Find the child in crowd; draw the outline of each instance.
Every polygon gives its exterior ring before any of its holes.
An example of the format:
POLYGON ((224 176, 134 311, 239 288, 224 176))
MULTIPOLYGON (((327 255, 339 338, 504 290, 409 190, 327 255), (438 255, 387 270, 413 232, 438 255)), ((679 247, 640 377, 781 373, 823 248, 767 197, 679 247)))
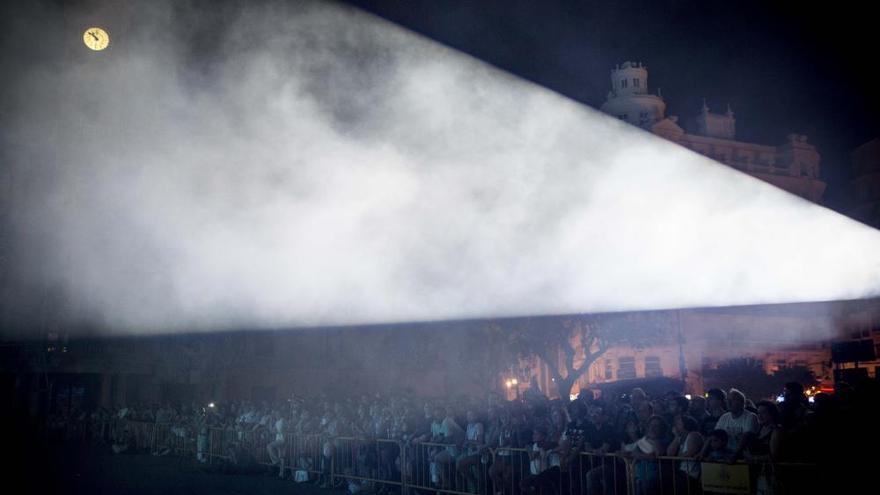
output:
POLYGON ((730 462, 733 460, 734 452, 728 448, 728 435, 726 431, 721 429, 714 429, 709 433, 702 457, 705 462, 730 462))

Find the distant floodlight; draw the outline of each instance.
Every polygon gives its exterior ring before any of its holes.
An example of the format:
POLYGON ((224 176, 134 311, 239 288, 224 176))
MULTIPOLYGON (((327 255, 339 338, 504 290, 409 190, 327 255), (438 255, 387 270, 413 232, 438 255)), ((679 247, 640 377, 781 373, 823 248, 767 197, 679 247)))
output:
POLYGON ((208 405, 209 408, 213 408, 215 407, 215 403, 214 402, 210 402, 208 405))

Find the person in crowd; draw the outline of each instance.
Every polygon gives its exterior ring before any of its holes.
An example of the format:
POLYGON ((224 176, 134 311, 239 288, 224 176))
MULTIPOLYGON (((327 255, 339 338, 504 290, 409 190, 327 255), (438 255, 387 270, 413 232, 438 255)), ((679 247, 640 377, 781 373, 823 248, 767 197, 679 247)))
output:
POLYGON ((735 454, 737 459, 743 452, 745 446, 743 441, 744 435, 751 434, 758 432, 758 420, 756 414, 745 409, 746 399, 745 395, 737 389, 733 388, 727 394, 729 406, 729 411, 723 414, 716 425, 716 429, 722 429, 726 431, 728 435, 729 447, 735 454))
POLYGON ((638 440, 641 439, 644 433, 640 428, 640 422, 634 416, 625 422, 623 429, 623 436, 620 449, 621 453, 626 456, 630 456, 637 447, 638 440))
POLYGON ((500 417, 503 407, 502 404, 488 407, 487 414, 487 420, 485 429, 484 440, 480 453, 482 464, 489 464, 491 460, 491 451, 492 447, 498 444, 498 439, 500 435, 502 426, 500 417))
POLYGON ((702 427, 704 422, 708 416, 707 409, 707 402, 705 397, 698 395, 692 397, 689 404, 687 414, 696 420, 698 425, 698 430, 703 434, 702 427))
POLYGON ((690 401, 682 395, 678 394, 674 394, 667 397, 668 414, 666 418, 670 424, 674 424, 677 419, 688 413, 690 404, 690 401))
POLYGON ((722 390, 718 388, 713 388, 707 391, 706 398, 707 404, 706 413, 700 427, 701 433, 705 436, 715 428, 720 417, 727 412, 727 394, 722 390))
POLYGON ((701 460, 707 462, 732 462, 735 458, 735 454, 733 450, 729 448, 729 435, 724 429, 715 429, 710 432, 704 445, 703 451, 697 456, 697 460, 701 460))
POLYGON ((664 441, 668 435, 668 425, 662 416, 655 415, 650 418, 645 431, 645 435, 636 442, 636 447, 631 454, 635 460, 633 466, 636 485, 636 493, 643 495, 658 493, 660 489, 660 464, 656 458, 664 454, 669 443, 664 441))
POLYGON ((106 410, 53 409, 47 424, 67 434, 61 440, 70 441, 90 436, 104 438, 114 452, 192 453, 201 461, 238 458, 250 454, 273 464, 273 474, 281 472, 285 442, 307 440, 302 446, 314 463, 308 470, 325 474, 318 480, 328 487, 331 462, 335 460, 337 470, 377 480, 360 486, 379 492, 401 480, 399 472, 405 468, 413 487, 430 487, 485 493, 520 495, 520 490, 587 494, 620 491, 608 473, 635 474, 637 494, 664 489, 674 478, 676 493, 693 492, 700 474, 699 461, 728 462, 741 459, 759 466, 774 465, 770 471, 752 471, 752 483, 775 488, 781 472, 786 489, 795 477, 777 466, 778 461, 819 462, 822 469, 841 470, 847 462, 835 453, 845 449, 845 438, 855 438, 877 408, 863 387, 850 387, 844 394, 819 395, 814 405, 806 402, 800 385, 787 384, 783 404, 758 400, 755 414, 748 411, 748 401, 740 391, 714 389, 690 401, 675 393, 652 398, 637 388, 631 395, 609 401, 601 397, 574 401, 540 399, 512 402, 497 401, 487 409, 486 401, 467 397, 435 398, 432 424, 423 420, 422 407, 414 397, 397 395, 308 400, 299 399, 271 404, 239 401, 207 407, 202 402, 190 404, 144 403, 122 405, 106 410), (615 451, 633 459, 632 472, 623 464, 594 462, 615 451), (155 428, 168 430, 153 437, 144 433, 155 428), (418 440, 438 441, 437 446, 419 446, 418 440), (369 441, 339 440, 339 436, 355 436, 369 441), (786 424, 800 434, 801 444, 786 428, 786 424), (665 417, 671 418, 671 434, 667 432, 665 417), (657 459, 663 456, 679 457, 677 461, 657 459), (343 449, 354 453, 346 461, 343 449), (312 448, 307 442, 321 435, 312 448), (700 434, 711 423, 707 436, 700 434), (92 429, 78 424, 88 422, 92 429))
POLYGON ((569 421, 568 414, 563 403, 559 402, 554 402, 551 406, 546 427, 548 434, 548 439, 554 442, 558 443, 562 437, 567 427, 569 421))
POLYGON ((787 438, 791 440, 794 447, 798 450, 806 450, 810 448, 808 437, 808 426, 811 421, 810 415, 809 404, 802 385, 796 382, 790 382, 785 384, 783 392, 783 400, 779 407, 780 417, 780 425, 786 433, 787 438))
POLYGON ((267 450, 272 466, 277 466, 279 471, 279 477, 284 477, 284 462, 283 451, 285 443, 285 437, 287 426, 285 418, 277 409, 272 415, 273 421, 271 430, 274 436, 273 440, 267 445, 267 450))
POLYGON ((599 404, 592 407, 590 411, 590 423, 585 432, 585 439, 583 451, 589 453, 589 465, 583 468, 587 470, 586 481, 587 493, 603 493, 610 490, 613 485, 615 477, 615 470, 619 467, 614 465, 615 460, 604 456, 610 453, 618 451, 620 447, 621 441, 617 431, 611 423, 607 411, 608 406, 599 404))
POLYGON ((121 454, 127 452, 134 452, 136 446, 133 432, 129 428, 125 428, 111 446, 111 449, 114 454, 121 454))
POLYGON ((485 446, 485 428, 483 423, 478 419, 475 410, 468 410, 466 414, 467 423, 465 438, 464 451, 458 458, 456 462, 456 470, 464 479, 468 485, 468 490, 478 490, 479 480, 473 471, 480 466, 482 451, 485 446))
POLYGON ((512 458, 514 454, 510 449, 514 448, 518 448, 522 446, 519 442, 519 431, 518 416, 514 415, 509 411, 504 411, 499 415, 500 423, 499 433, 497 439, 497 443, 492 444, 496 454, 493 463, 490 467, 489 474, 493 487, 495 495, 501 495, 506 489, 512 485, 511 479, 513 462, 512 458))
POLYGON ((553 494, 557 488, 560 475, 560 469, 558 462, 554 465, 551 455, 556 445, 548 441, 546 430, 542 428, 536 428, 533 432, 533 442, 529 450, 529 464, 530 474, 522 479, 519 487, 523 493, 553 494))
POLYGON ((775 403, 765 400, 757 403, 757 419, 759 426, 757 433, 750 433, 744 440, 744 458, 750 462, 777 462, 781 461, 784 435, 781 425, 781 416, 775 403))
POLYGON ((809 410, 808 406, 807 397, 804 391, 804 386, 797 382, 787 382, 782 393, 782 403, 780 406, 780 420, 783 427, 787 430, 793 430, 806 423, 806 417, 809 410))
POLYGON ((445 447, 434 447, 429 452, 431 476, 432 483, 445 487, 449 486, 451 479, 451 469, 457 456, 458 446, 463 442, 464 431, 454 419, 454 408, 450 407, 443 409, 438 407, 434 414, 434 421, 431 426, 431 443, 445 444, 445 447))
POLYGON ((654 412, 655 410, 653 406, 648 400, 639 403, 637 409, 635 409, 636 413, 639 423, 639 427, 641 431, 646 431, 648 426, 649 421, 654 417, 654 412))
MULTIPOLYGON (((686 415, 677 416, 673 425, 673 439, 667 448, 667 455, 673 457, 695 458, 701 452, 704 441, 702 434, 698 430, 699 425, 693 417, 686 415)), ((693 460, 683 460, 679 462, 679 468, 676 472, 676 492, 688 493, 695 492, 700 488, 700 464, 693 460)))
POLYGON ((638 411, 642 403, 648 402, 647 394, 643 389, 639 388, 633 388, 630 394, 630 402, 633 411, 638 411))

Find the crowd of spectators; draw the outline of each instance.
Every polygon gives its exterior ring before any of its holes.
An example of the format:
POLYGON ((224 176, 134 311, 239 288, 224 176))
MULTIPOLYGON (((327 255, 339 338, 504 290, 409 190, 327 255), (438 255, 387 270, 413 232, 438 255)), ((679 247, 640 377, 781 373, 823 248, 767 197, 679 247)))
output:
MULTIPOLYGON (((834 455, 846 448, 847 423, 863 424, 864 408, 854 390, 844 385, 833 395, 819 394, 809 403, 800 384, 788 383, 779 401, 751 400, 738 390, 711 389, 703 396, 689 397, 673 392, 651 397, 638 387, 625 396, 599 399, 584 393, 576 401, 550 400, 535 393, 520 401, 504 401, 498 396, 449 400, 418 400, 410 395, 310 398, 297 397, 272 403, 247 401, 181 405, 137 405, 52 418, 56 428, 72 422, 97 424, 118 420, 167 424, 175 435, 195 442, 198 460, 205 462, 208 430, 223 430, 236 439, 257 434, 269 468, 261 468, 253 454, 233 441, 227 446, 226 457, 243 471, 259 471, 284 476, 303 470, 326 472, 329 461, 342 445, 337 439, 352 437, 364 440, 357 451, 358 465, 378 467, 367 476, 393 480, 404 471, 437 489, 512 495, 524 493, 611 493, 624 491, 623 463, 631 463, 638 493, 700 492, 701 461, 727 463, 742 462, 760 465, 787 463, 835 464, 834 455), (285 458, 287 442, 306 436, 321 438, 319 466, 299 464, 304 460, 285 458), (376 439, 395 440, 383 444, 376 439)), ((114 452, 123 453, 134 448, 130 430, 116 431, 109 442, 114 452)), ((753 474, 753 483, 765 485, 767 494, 781 480, 764 470, 753 474)), ((353 481, 347 488, 352 492, 361 491, 363 485, 353 481)), ((326 487, 332 481, 324 475, 315 480, 326 487)), ((156 448, 152 454, 167 455, 168 449, 156 448)))

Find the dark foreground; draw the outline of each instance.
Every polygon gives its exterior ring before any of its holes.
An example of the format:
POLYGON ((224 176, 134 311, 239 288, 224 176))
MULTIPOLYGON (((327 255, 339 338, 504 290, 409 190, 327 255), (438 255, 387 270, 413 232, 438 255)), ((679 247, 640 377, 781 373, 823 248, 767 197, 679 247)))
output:
POLYGON ((189 458, 157 457, 146 454, 111 454, 107 448, 66 446, 49 446, 42 448, 31 444, 25 465, 13 472, 13 476, 19 479, 15 491, 6 493, 117 495, 190 494, 232 495, 237 494, 266 494, 327 495, 335 493, 311 484, 301 484, 264 475, 238 475, 210 472, 210 468, 189 458))

